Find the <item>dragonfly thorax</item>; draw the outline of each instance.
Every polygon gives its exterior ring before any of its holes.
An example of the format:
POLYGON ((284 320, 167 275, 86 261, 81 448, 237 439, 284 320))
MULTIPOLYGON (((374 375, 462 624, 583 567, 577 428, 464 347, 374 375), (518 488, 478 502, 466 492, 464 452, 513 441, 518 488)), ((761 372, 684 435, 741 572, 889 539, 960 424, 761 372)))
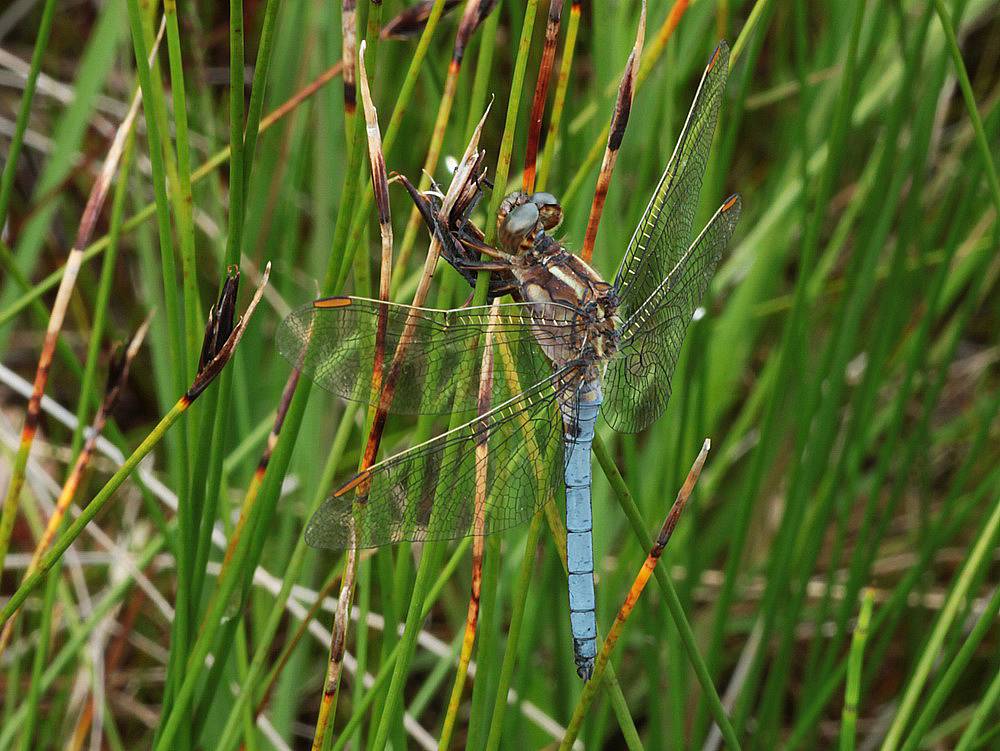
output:
POLYGON ((498 233, 501 245, 512 257, 511 272, 516 281, 519 295, 524 302, 536 303, 533 312, 540 322, 535 327, 539 343, 548 358, 558 367, 580 360, 588 367, 608 358, 618 349, 618 299, 615 289, 582 259, 570 252, 547 233, 561 222, 562 210, 554 196, 548 193, 527 194, 519 191, 506 196, 498 212, 498 233))
POLYGON ((540 345, 554 365, 561 366, 576 360, 595 362, 609 358, 617 350, 618 342, 617 294, 612 286, 601 278, 589 265, 554 241, 538 243, 532 252, 518 258, 512 269, 524 301, 536 304, 534 314, 541 319, 537 332, 540 345), (567 327, 572 334, 566 337, 567 327))

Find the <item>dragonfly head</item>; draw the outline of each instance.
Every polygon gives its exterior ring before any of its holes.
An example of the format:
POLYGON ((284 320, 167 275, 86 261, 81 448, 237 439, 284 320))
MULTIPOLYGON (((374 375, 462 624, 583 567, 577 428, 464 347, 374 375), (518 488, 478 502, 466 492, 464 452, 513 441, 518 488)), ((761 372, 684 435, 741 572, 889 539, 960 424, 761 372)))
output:
POLYGON ((522 255, 534 249, 537 239, 544 237, 545 232, 556 228, 563 221, 563 210, 553 193, 537 192, 529 195, 523 191, 515 191, 506 196, 499 207, 497 218, 498 234, 502 246, 509 252, 516 255, 522 255))
POLYGON ((505 196, 497 211, 497 227, 499 231, 506 221, 507 216, 514 210, 524 204, 529 202, 529 196, 523 191, 514 191, 505 196))
POLYGON ((543 228, 547 231, 554 229, 560 225, 563 219, 563 209, 554 195, 547 192, 536 192, 530 196, 530 202, 538 207, 540 220, 543 228))
POLYGON ((528 202, 511 209, 500 221, 499 228, 499 237, 501 245, 510 253, 516 255, 522 255, 532 249, 537 235, 542 229, 540 222, 540 213, 538 208, 535 204, 528 202))

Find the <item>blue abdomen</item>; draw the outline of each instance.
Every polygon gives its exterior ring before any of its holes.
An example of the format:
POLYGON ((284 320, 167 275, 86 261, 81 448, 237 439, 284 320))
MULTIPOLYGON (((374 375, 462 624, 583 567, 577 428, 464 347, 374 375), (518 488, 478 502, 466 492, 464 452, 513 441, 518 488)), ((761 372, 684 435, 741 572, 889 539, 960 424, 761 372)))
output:
POLYGON ((578 673, 585 681, 591 676, 596 655, 596 602, 593 576, 594 566, 592 534, 593 518, 591 504, 591 452, 597 417, 602 400, 600 382, 595 380, 584 384, 563 407, 564 431, 564 462, 566 493, 567 559, 570 614, 575 658, 578 673))

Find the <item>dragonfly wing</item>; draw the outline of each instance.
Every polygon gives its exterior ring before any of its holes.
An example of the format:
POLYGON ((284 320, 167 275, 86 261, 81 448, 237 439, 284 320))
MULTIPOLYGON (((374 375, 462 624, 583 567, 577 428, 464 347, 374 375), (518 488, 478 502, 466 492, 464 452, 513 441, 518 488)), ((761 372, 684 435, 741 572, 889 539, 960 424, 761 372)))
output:
POLYGON ((649 296, 684 254, 690 241, 693 219, 698 207, 699 195, 728 75, 729 47, 722 41, 715 51, 704 73, 673 153, 654 193, 632 237, 614 281, 621 301, 619 313, 623 319, 628 318, 649 296))
POLYGON ((485 535, 525 522, 550 496, 562 473, 562 422, 557 398, 568 388, 557 373, 471 421, 376 464, 325 501, 306 526, 305 539, 312 547, 341 549, 355 544, 363 549, 408 540, 441 540, 467 536, 481 529, 485 535), (477 469, 480 461, 486 463, 486 494, 481 527, 474 526, 477 469), (477 456, 476 446, 486 439, 486 454, 477 456))
MULTIPOLYGON (((491 322, 488 305, 448 310, 420 308, 357 297, 334 297, 315 301, 292 312, 280 326, 277 339, 279 351, 320 386, 343 398, 373 405, 379 403, 379 393, 372 392, 372 376, 380 317, 384 318, 385 340, 382 380, 387 383, 393 366, 396 370, 391 412, 406 414, 445 414, 475 407, 475 390, 464 386, 477 383, 481 358, 468 356, 470 351, 480 347, 487 331, 492 331, 493 339, 508 348, 524 383, 536 383, 553 372, 538 346, 533 304, 514 303, 502 304, 499 316, 491 322)), ((553 340, 571 336, 570 325, 562 329, 548 325, 543 334, 553 340)), ((498 399, 514 395, 508 392, 498 394, 498 399)))
POLYGON ((618 353, 609 365, 604 377, 608 387, 602 410, 606 420, 617 430, 624 432, 639 432, 656 420, 665 409, 671 392, 671 380, 687 328, 711 278, 720 255, 727 244, 739 219, 741 204, 739 196, 733 196, 720 207, 699 236, 647 298, 620 327, 621 338, 618 353))

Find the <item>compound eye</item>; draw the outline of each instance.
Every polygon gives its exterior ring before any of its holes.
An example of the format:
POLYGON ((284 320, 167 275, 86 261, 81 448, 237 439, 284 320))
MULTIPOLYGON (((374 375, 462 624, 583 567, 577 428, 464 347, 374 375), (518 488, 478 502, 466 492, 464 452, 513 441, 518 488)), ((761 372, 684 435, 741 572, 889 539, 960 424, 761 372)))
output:
POLYGON ((530 199, 532 204, 538 206, 541 223, 544 229, 550 230, 556 227, 562 222, 563 216, 563 211, 561 206, 556 198, 553 194, 546 192, 537 192, 532 195, 530 199))
POLYGON ((520 253, 525 240, 533 241, 533 237, 539 221, 539 211, 537 206, 532 203, 525 203, 515 208, 507 214, 500 227, 500 241, 512 253, 520 253))

